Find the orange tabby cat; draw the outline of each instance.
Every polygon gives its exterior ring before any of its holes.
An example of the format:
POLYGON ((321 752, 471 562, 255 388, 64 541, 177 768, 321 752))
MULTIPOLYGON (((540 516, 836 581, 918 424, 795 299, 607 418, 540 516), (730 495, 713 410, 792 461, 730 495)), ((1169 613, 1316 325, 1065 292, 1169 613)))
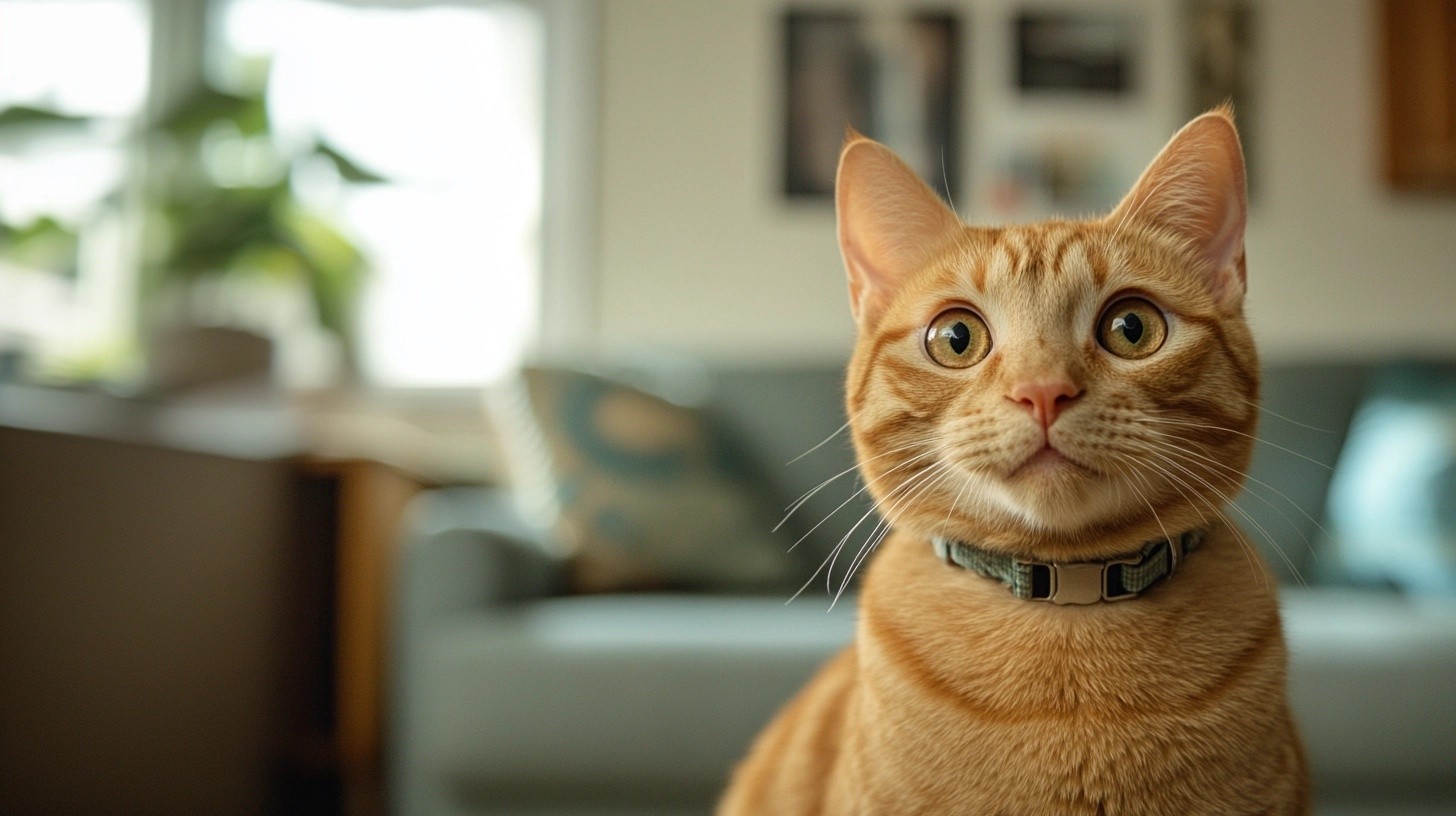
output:
POLYGON ((847 378, 847 403, 862 474, 895 530, 875 555, 861 590, 857 638, 776 717, 735 772, 719 814, 1086 814, 1303 814, 1309 811, 1308 775, 1285 695, 1286 655, 1273 582, 1259 558, 1221 510, 1244 477, 1256 422, 1257 358, 1242 312, 1246 205, 1242 151, 1228 111, 1219 109, 1193 120, 1171 140, 1108 218, 989 229, 965 226, 888 148, 852 133, 841 157, 837 185, 838 230, 859 336, 847 378))

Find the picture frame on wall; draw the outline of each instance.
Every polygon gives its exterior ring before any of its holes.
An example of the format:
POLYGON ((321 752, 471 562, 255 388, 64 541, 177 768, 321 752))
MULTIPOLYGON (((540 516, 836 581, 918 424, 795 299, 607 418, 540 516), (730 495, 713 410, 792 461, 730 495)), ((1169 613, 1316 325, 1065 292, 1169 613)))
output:
POLYGON ((1227 102, 1233 107, 1244 149, 1249 192, 1252 197, 1260 164, 1257 147, 1258 121, 1254 82, 1255 24, 1254 12, 1246 0, 1185 0, 1184 17, 1189 65, 1188 107, 1184 112, 1188 119, 1227 102))
POLYGON ((1130 7, 1100 8, 1062 5, 1013 8, 1008 13, 1005 32, 1010 60, 1009 81, 994 116, 994 126, 979 157, 984 166, 975 168, 980 181, 973 204, 993 222, 1012 223, 1050 217, 1083 217, 1113 208, 1146 160, 1128 138, 1130 123, 1147 116, 1149 101, 1142 75, 1150 70, 1147 37, 1153 30, 1143 11, 1130 7))
POLYGON ((860 11, 788 10, 783 16, 783 144, 781 190, 791 200, 832 200, 839 152, 848 126, 891 147, 944 197, 952 200, 961 176, 960 135, 961 23, 957 16, 945 12, 895 13, 860 11))
POLYGON ((1116 96, 1131 93, 1136 82, 1138 33, 1136 17, 1128 13, 1116 11, 1056 11, 1022 11, 1015 18, 1016 75, 1018 88, 1023 94, 1053 92, 1116 96))

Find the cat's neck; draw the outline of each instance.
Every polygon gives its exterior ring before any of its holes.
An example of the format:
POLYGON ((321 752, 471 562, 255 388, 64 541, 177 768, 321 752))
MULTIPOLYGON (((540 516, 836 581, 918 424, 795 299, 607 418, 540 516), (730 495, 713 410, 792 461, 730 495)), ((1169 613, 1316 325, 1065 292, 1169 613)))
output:
POLYGON ((1150 541, 1171 539, 1193 530, 1209 530, 1212 526, 1205 516, 1192 510, 1172 506, 1159 509, 1157 514, 1133 514, 1067 530, 1041 526, 1010 518, 986 519, 977 524, 937 530, 904 529, 908 534, 929 542, 936 538, 965 542, 986 551, 1035 562, 1092 562, 1122 558, 1138 551, 1150 541))
POLYGON ((1137 548, 1109 559, 1068 562, 1028 560, 982 548, 970 541, 932 537, 934 554, 947 564, 1002 583, 1013 596, 1026 601, 1042 601, 1062 605, 1080 605, 1133 599, 1176 574, 1181 565, 1201 543, 1207 530, 1197 528, 1145 542, 1137 548))
POLYGON ((1226 611, 1241 605, 1261 607, 1273 602, 1276 584, 1261 556, 1249 548, 1240 531, 1220 520, 1210 524, 1197 551, 1187 557, 1175 575, 1130 601, 1067 607, 1023 600, 1010 593, 1001 582, 946 563, 935 551, 930 537, 900 531, 886 539, 870 564, 861 589, 861 603, 887 608, 880 611, 915 629, 923 625, 938 630, 964 617, 963 625, 977 629, 988 620, 1012 616, 1045 623, 1061 621, 1080 626, 1085 621, 1123 621, 1148 615, 1180 621, 1190 614, 1206 615, 1210 609, 1226 611))

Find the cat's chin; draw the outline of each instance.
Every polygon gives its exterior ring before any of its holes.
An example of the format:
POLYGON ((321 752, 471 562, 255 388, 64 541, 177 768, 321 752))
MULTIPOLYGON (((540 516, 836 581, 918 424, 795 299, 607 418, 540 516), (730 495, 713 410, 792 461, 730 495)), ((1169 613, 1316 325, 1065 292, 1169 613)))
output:
POLYGON ((1000 505, 1030 528, 1068 533, 1097 524, 1124 512, 1127 497, 1112 482, 1094 470, 1050 448, 1043 448, 998 481, 1000 505))

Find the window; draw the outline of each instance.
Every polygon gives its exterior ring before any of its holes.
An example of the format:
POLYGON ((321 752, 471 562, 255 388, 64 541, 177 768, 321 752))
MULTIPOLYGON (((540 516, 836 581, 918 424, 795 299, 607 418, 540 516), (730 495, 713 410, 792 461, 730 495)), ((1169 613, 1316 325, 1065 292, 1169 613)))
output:
POLYGON ((149 12, 142 0, 63 0, 48 2, 0 1, 0 349, 17 348, 40 358, 76 358, 113 348, 131 329, 130 278, 122 207, 129 160, 128 136, 144 106, 149 78, 149 12))
MULTIPOLYGON (((569 205, 566 218, 546 218, 548 82, 546 40, 577 15, 569 2, 546 0, 382 3, 347 0, 218 0, 193 6, 132 0, 0 0, 0 352, 19 346, 38 359, 135 353, 147 305, 177 293, 147 288, 178 267, 171 254, 155 273, 156 212, 177 211, 178 196, 158 204, 156 190, 179 171, 155 138, 186 89, 202 84, 234 98, 260 99, 267 118, 262 134, 211 122, 200 136, 201 172, 220 190, 283 183, 286 197, 354 244, 366 269, 353 308, 353 358, 365 383, 381 386, 464 386, 480 384, 509 367, 536 337, 547 262, 542 233, 577 218, 582 205, 569 205), (148 76, 153 64, 176 75, 148 76), (151 41, 150 28, 169 32, 151 41)), ((313 319, 305 294, 234 287, 225 275, 183 290, 184 307, 269 333, 286 349, 313 319)), ((553 239, 552 255, 570 256, 575 250, 553 239)))
POLYGON ((235 86, 247 83, 249 70, 266 60, 268 110, 275 139, 325 143, 379 179, 376 183, 338 185, 337 179, 300 177, 298 195, 333 210, 370 260, 359 312, 359 363, 369 382, 399 386, 467 385, 484 381, 515 361, 534 329, 541 254, 539 239, 542 191, 543 23, 533 7, 504 3, 393 8, 308 0, 234 0, 223 5, 217 83, 235 86))

